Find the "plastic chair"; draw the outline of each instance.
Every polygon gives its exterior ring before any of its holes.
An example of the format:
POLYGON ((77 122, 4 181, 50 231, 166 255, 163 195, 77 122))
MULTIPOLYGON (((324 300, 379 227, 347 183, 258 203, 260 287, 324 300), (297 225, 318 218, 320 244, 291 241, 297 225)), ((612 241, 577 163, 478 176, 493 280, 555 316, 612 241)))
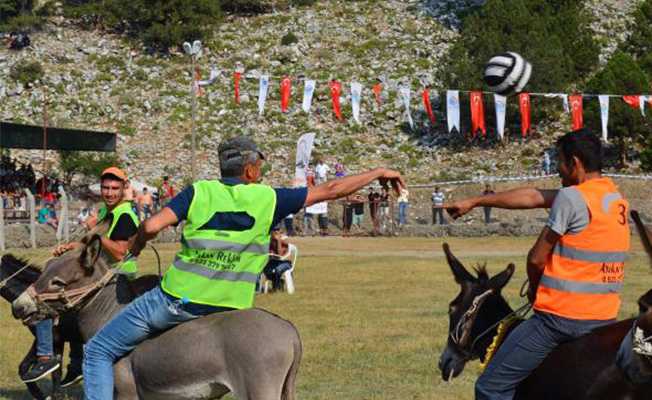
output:
MULTIPOLYGON (((288 244, 288 252, 284 255, 278 258, 279 260, 286 261, 291 259, 291 268, 283 273, 282 278, 285 281, 283 286, 289 295, 295 293, 295 287, 292 274, 296 265, 298 255, 298 251, 297 247, 293 244, 288 244)), ((263 293, 268 293, 270 283, 270 280, 266 279, 264 274, 261 275, 264 281, 263 286, 263 293)))

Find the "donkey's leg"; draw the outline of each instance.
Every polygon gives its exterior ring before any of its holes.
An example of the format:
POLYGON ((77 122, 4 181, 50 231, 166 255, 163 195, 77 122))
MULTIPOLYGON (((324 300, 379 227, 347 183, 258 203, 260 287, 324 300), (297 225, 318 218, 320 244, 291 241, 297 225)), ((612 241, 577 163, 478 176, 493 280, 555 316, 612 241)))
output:
POLYGON ((273 372, 268 372, 262 369, 258 370, 255 368, 244 372, 244 375, 230 381, 234 396, 239 400, 280 400, 283 386, 285 378, 285 374, 280 374, 273 372))
MULTIPOLYGON (((51 376, 52 382, 52 400, 59 400, 63 399, 63 395, 60 387, 62 375, 62 368, 59 368, 53 372, 51 376)), ((64 342, 61 338, 61 336, 57 334, 55 328, 53 346, 54 353, 54 357, 58 358, 61 363, 63 359, 64 342)))
POLYGON ((132 370, 131 355, 122 359, 115 364, 113 368, 114 376, 114 385, 115 389, 114 396, 114 400, 133 400, 138 399, 137 387, 135 382, 135 378, 132 370))

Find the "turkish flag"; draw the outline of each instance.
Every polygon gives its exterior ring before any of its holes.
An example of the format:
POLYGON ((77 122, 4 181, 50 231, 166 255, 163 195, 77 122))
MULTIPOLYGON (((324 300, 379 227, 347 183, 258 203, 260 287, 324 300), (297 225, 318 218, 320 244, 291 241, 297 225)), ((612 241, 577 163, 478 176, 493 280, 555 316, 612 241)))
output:
POLYGON ((200 81, 200 74, 198 68, 196 71, 196 85, 198 89, 198 95, 201 96, 201 87, 199 83, 200 81))
POLYGON ((423 101, 431 121, 433 124, 436 123, 435 117, 432 108, 427 88, 424 88, 422 94, 423 101))
POLYGON ((240 95, 240 89, 239 87, 240 83, 240 79, 243 73, 237 72, 234 73, 235 83, 235 101, 237 105, 239 105, 240 95))
POLYGON ((484 115, 484 109, 482 99, 482 92, 478 91, 472 91, 470 96, 473 131, 473 137, 474 139, 479 128, 482 132, 484 137, 486 137, 486 129, 484 115))
POLYGON ((573 130, 578 130, 582 128, 583 124, 582 96, 581 94, 571 94, 569 97, 573 118, 573 130))
POLYGON ((623 99, 627 104, 636 109, 640 109, 640 96, 636 95, 631 95, 627 96, 622 96, 623 99))
POLYGON ((281 82, 281 100, 282 112, 286 112, 289 106, 290 100, 291 80, 287 77, 283 77, 282 81, 281 82))
POLYGON ((373 88, 373 89, 378 106, 380 107, 380 89, 381 91, 384 87, 384 85, 375 85, 373 88))
POLYGON ((523 138, 526 137, 528 131, 531 131, 531 108, 530 93, 519 93, 519 105, 521 116, 522 125, 521 123, 522 136, 523 138))
POLYGON ((338 122, 341 122, 340 103, 340 95, 342 83, 341 82, 331 81, 329 84, 331 96, 332 97, 333 109, 338 120, 338 122))

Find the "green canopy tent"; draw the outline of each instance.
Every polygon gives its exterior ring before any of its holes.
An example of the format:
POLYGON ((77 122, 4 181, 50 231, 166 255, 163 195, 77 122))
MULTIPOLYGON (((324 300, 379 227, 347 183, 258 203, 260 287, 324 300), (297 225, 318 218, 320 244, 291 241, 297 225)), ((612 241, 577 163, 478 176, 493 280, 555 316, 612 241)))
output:
POLYGON ((112 152, 116 150, 116 133, 77 130, 60 128, 52 128, 48 127, 46 131, 42 126, 38 126, 0 122, 0 148, 48 150, 87 151, 112 152))

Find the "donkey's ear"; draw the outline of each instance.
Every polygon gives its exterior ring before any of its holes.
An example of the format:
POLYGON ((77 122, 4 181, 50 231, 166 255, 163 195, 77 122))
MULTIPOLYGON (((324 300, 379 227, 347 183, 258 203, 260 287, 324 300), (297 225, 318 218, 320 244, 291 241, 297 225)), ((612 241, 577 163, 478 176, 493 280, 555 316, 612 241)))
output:
POLYGON ((93 270, 95 264, 98 260, 100 256, 102 248, 101 236, 94 234, 89 240, 81 255, 81 262, 85 269, 93 270))
POLYGON ((652 260, 652 234, 643 223, 639 214, 636 210, 631 210, 630 214, 635 223, 639 236, 648 255, 651 262, 652 260))
POLYGON ((443 248, 449 265, 457 283, 461 285, 465 283, 470 283, 476 280, 475 279, 474 276, 470 274, 462 264, 452 253, 448 244, 444 242, 443 248))
POLYGON ((515 269, 515 265, 510 263, 505 270, 498 274, 492 277, 489 281, 489 287, 493 288, 496 291, 501 291, 503 287, 507 285, 513 275, 515 269))

